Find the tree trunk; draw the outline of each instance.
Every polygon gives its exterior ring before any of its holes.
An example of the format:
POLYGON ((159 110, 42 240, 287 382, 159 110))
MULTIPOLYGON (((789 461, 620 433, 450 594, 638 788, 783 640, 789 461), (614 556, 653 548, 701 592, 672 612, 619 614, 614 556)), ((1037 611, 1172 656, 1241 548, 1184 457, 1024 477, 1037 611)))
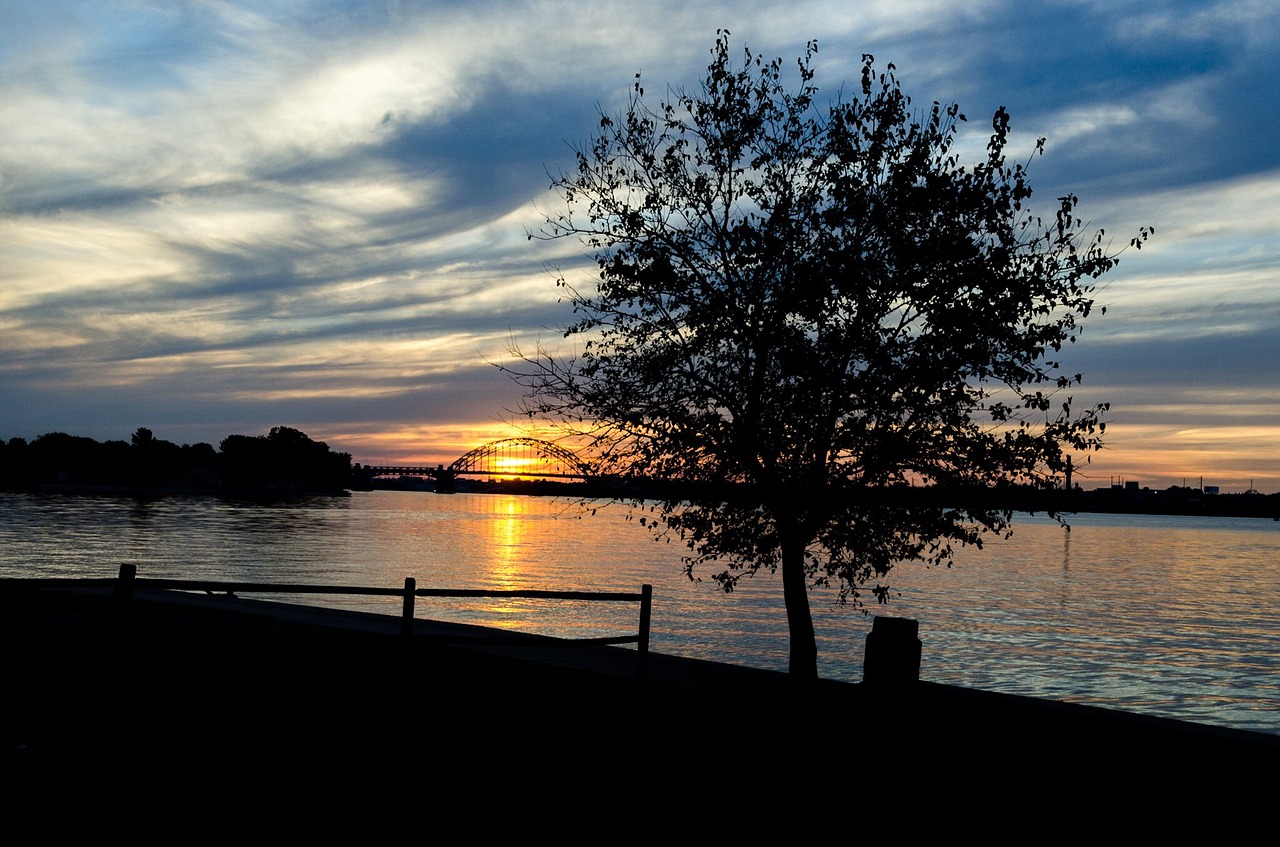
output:
POLYGON ((817 658, 816 639, 808 596, 807 578, 804 569, 804 553, 807 545, 792 532, 782 531, 781 535, 782 575, 784 598, 789 630, 789 674, 794 681, 809 681, 817 679, 817 658))

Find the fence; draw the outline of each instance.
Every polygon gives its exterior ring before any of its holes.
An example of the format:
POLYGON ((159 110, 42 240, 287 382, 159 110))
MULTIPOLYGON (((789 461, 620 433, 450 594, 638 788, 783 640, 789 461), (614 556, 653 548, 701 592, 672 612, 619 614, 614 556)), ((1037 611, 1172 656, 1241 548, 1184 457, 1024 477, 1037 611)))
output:
MULTIPOLYGON (((580 639, 548 638, 540 640, 539 644, 569 646, 583 644, 610 645, 635 643, 637 652, 637 675, 643 678, 647 673, 652 603, 652 585, 643 584, 639 593, 536 590, 454 589, 417 588, 415 578, 405 578, 403 588, 189 580, 137 577, 135 564, 123 564, 116 580, 111 581, 117 626, 127 627, 130 606, 135 588, 228 594, 235 595, 251 593, 402 596, 401 635, 406 639, 413 637, 416 597, 466 598, 496 597, 509 598, 530 598, 603 602, 634 602, 640 604, 637 635, 580 639)), ((495 636, 491 641, 510 643, 511 636, 495 636)), ((101 583, 97 579, 79 583, 101 583)))

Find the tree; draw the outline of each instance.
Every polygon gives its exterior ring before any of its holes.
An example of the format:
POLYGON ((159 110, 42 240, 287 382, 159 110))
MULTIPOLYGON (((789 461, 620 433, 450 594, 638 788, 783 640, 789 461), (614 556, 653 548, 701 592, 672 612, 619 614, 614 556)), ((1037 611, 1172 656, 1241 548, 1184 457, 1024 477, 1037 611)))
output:
MULTIPOLYGON (((676 533, 688 546, 685 568, 694 579, 710 561, 726 565, 712 577, 728 591, 745 575, 781 569, 790 640, 790 672, 800 678, 816 677, 816 647, 808 597, 809 585, 835 585, 838 602, 860 605, 867 590, 883 603, 892 593, 886 577, 897 563, 949 564, 954 548, 1010 529, 1010 513, 981 498, 952 501, 908 494, 1010 484, 1055 484, 1070 454, 1100 447, 1106 404, 1077 410, 1066 392, 1081 376, 1064 374, 1057 356, 1092 310, 1095 281, 1118 261, 1101 231, 1089 236, 1075 214, 1076 196, 1061 197, 1048 223, 1023 208, 1031 194, 1026 168, 1005 158, 1011 123, 1003 107, 995 112, 984 157, 966 163, 954 144, 964 117, 954 104, 914 112, 890 65, 880 74, 864 55, 859 96, 819 105, 812 64, 818 45, 810 41, 791 83, 780 60, 766 61, 744 48, 741 66, 732 62, 728 32, 719 32, 701 90, 675 90, 654 110, 637 75, 626 112, 601 116, 598 135, 576 151, 577 170, 552 178, 566 205, 530 238, 580 238, 594 253, 599 275, 586 288, 558 280, 577 317, 565 334, 582 342, 574 355, 560 358, 541 347, 504 366, 528 390, 520 413, 556 423, 585 438, 605 474, 680 482, 652 503, 657 533, 676 533)), ((1150 235, 1145 228, 1129 243, 1136 248, 1150 235)))
POLYGON ((229 435, 220 442, 221 453, 219 459, 223 482, 227 487, 269 491, 324 493, 344 490, 351 480, 351 457, 349 453, 333 453, 325 442, 314 441, 302 431, 290 427, 275 426, 264 436, 229 435))

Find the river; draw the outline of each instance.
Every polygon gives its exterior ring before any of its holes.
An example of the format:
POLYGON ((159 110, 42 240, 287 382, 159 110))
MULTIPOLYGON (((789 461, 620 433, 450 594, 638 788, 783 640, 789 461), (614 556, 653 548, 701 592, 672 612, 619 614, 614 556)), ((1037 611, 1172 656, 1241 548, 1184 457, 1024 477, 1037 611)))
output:
MULTIPOLYGON (((834 591, 812 593, 822 677, 860 680, 865 638, 875 613, 918 619, 923 643, 922 678, 938 682, 1110 707, 1280 735, 1280 523, 1259 519, 1080 514, 1071 517, 1069 530, 1042 516, 1017 515, 1013 538, 958 552, 953 568, 900 567, 893 575, 900 594, 889 604, 862 611, 834 606, 834 591)), ((411 575, 420 587, 636 591, 643 582, 654 585, 653 650, 783 671, 787 652, 780 578, 761 573, 727 596, 712 583, 691 583, 682 572, 679 543, 656 542, 620 505, 588 511, 563 500, 527 496, 376 491, 271 504, 179 496, 150 499, 108 496, 0 494, 0 576, 115 576, 121 563, 136 564, 139 576, 398 587, 411 575)), ((418 615, 559 635, 621 635, 636 631, 636 609, 629 604, 504 600, 443 601, 419 599, 418 615)), ((398 599, 311 596, 305 602, 397 614, 398 599)))

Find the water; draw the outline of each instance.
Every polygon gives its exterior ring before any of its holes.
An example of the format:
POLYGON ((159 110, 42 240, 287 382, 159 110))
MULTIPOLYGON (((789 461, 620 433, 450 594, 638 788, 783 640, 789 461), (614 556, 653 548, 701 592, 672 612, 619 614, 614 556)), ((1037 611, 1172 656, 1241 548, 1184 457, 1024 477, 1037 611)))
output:
MULTIPOLYGON (((185 497, 153 499, 0 494, 0 576, 115 576, 121 563, 134 563, 140 576, 399 587, 409 575, 423 588, 523 588, 635 592, 643 582, 654 585, 653 650, 779 670, 786 669, 786 634, 779 577, 761 573, 727 596, 711 583, 693 584, 682 574, 679 545, 656 542, 622 507, 610 506, 592 514, 562 500, 506 495, 363 492, 350 496, 267 505, 185 497)), ((921 676, 932 681, 1077 702, 1280 734, 1277 688, 1280 683, 1280 524, 1265 520, 1077 514, 1069 531, 1043 517, 1019 516, 1014 538, 960 553, 952 569, 901 568, 894 574, 900 597, 868 611, 919 619, 924 652, 921 676)), ((635 605, 533 600, 441 600, 419 599, 418 615, 557 635, 590 636, 634 634, 637 622, 635 605)), ((870 615, 834 606, 834 592, 811 594, 819 640, 821 676, 858 681, 870 615)), ((305 602, 398 615, 399 599, 308 596, 305 602)))

